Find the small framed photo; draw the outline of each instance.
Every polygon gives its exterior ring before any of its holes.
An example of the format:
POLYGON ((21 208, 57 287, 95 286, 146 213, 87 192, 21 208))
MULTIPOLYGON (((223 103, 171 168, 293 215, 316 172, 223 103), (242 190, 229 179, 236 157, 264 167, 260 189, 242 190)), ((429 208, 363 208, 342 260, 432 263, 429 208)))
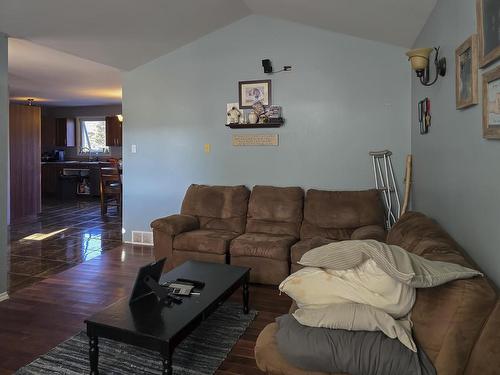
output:
POLYGON ((500 139, 500 66, 495 69, 483 74, 483 137, 487 139, 500 139))
POLYGON ((480 59, 480 67, 484 67, 500 58, 500 1, 496 0, 476 0, 477 23, 478 29, 478 36, 480 59))
POLYGON ((257 102, 261 102, 265 106, 271 105, 271 80, 255 80, 253 81, 239 81, 239 107, 243 109, 251 109, 253 104, 257 102))
POLYGON ((457 48, 455 52, 456 74, 456 109, 463 109, 478 104, 478 65, 477 42, 477 38, 475 34, 467 39, 464 43, 457 48))

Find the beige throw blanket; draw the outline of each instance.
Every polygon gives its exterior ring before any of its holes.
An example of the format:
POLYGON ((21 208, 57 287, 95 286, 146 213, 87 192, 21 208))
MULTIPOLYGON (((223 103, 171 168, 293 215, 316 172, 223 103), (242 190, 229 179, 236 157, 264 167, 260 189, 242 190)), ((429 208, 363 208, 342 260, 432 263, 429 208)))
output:
POLYGON ((410 253, 398 246, 390 245, 373 240, 353 240, 332 243, 311 250, 304 255, 298 263, 304 266, 315 267, 337 270, 344 270, 351 269, 371 259, 385 272, 392 277, 406 284, 416 288, 426 288, 440 285, 453 280, 471 278, 477 276, 483 276, 481 272, 452 263, 428 260, 415 254, 410 253))

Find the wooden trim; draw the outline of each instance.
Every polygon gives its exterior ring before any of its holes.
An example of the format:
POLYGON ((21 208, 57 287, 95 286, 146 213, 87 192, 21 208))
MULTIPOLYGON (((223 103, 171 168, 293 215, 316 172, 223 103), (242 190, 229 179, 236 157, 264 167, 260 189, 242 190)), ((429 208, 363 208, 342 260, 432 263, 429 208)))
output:
POLYGON ((483 0, 476 0, 476 10, 478 33, 479 51, 480 63, 480 67, 483 68, 492 63, 500 57, 500 46, 498 46, 492 51, 485 55, 484 48, 484 32, 483 34, 484 29, 483 10, 483 0))
POLYGON ((252 106, 243 106, 242 103, 242 85, 246 84, 250 84, 267 83, 268 85, 268 103, 264 105, 271 105, 272 103, 272 84, 271 80, 251 80, 249 81, 239 81, 238 84, 239 109, 252 109, 252 106))
POLYGON ((500 139, 500 126, 490 127, 488 121, 488 84, 493 81, 500 80, 500 66, 495 69, 491 71, 487 72, 483 74, 482 102, 483 108, 483 138, 488 139, 500 139))
POLYGON ((477 49, 478 45, 477 40, 477 35, 472 35, 463 43, 455 50, 455 59, 456 71, 455 82, 456 104, 456 109, 462 109, 478 104, 478 54, 477 49), (468 49, 471 49, 471 54, 472 60, 471 64, 472 80, 472 94, 470 100, 460 101, 460 91, 459 87, 460 79, 460 56, 465 53, 468 49))

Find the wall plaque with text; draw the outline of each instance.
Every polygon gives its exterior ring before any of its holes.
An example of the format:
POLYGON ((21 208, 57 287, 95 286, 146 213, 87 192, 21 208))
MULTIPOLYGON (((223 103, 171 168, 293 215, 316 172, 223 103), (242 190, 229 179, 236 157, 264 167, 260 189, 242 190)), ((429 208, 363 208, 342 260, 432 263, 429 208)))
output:
POLYGON ((240 134, 238 135, 232 135, 232 145, 235 146, 279 146, 279 141, 278 134, 240 134))

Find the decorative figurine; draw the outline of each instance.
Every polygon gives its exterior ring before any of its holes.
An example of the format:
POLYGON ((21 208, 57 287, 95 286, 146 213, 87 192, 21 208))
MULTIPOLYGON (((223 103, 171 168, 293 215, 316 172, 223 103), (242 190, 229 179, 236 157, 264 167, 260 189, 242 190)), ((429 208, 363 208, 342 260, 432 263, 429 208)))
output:
POLYGON ((239 122, 239 118, 241 117, 241 113, 237 108, 233 106, 227 113, 228 117, 229 115, 229 120, 231 124, 238 124, 239 122))
POLYGON ((249 114, 248 117, 248 122, 251 124, 256 124, 258 122, 259 118, 256 112, 252 110, 249 114))

